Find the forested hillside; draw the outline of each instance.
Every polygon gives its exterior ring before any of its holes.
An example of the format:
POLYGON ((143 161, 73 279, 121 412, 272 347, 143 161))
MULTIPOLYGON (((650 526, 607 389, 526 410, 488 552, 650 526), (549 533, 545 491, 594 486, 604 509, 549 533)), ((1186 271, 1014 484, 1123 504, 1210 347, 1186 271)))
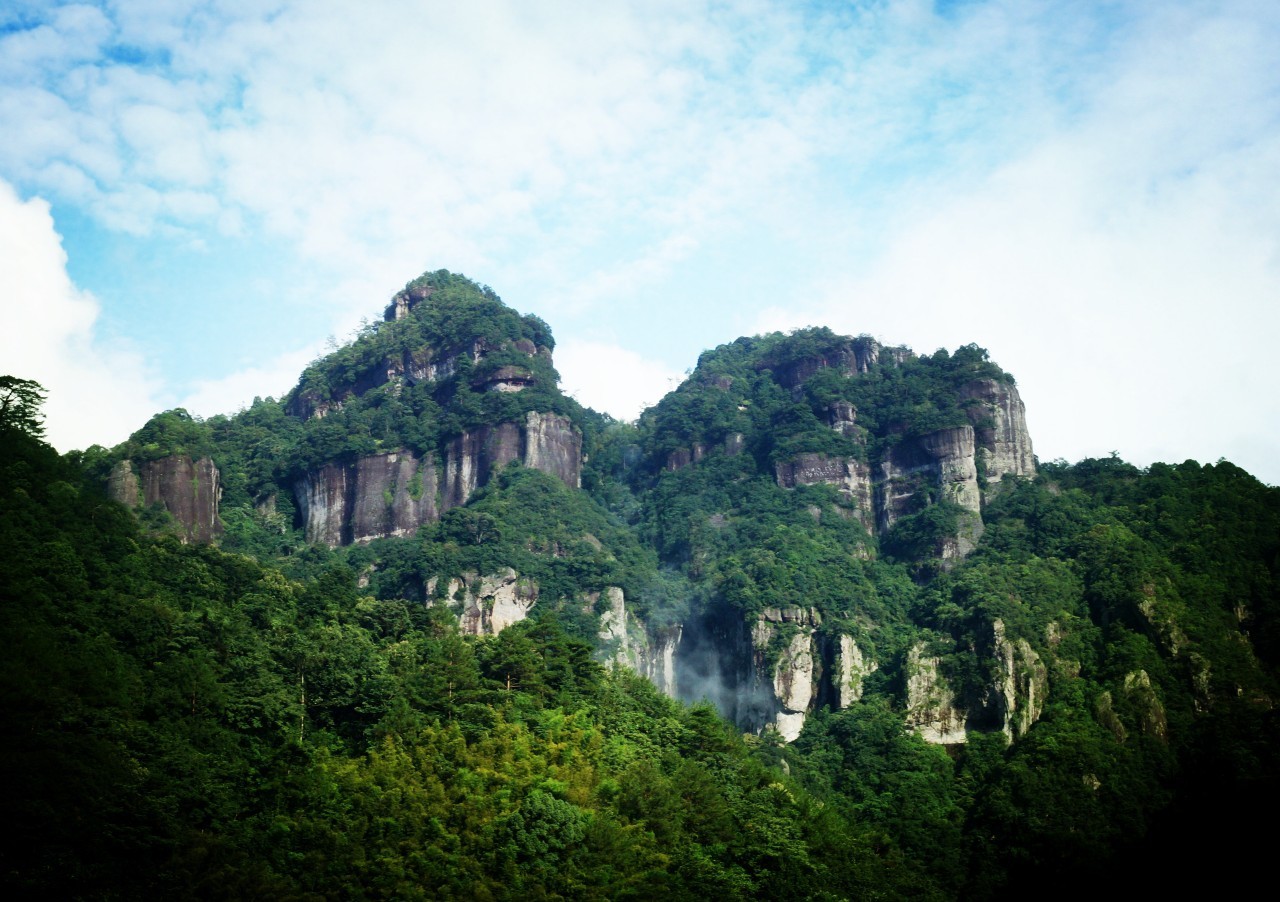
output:
POLYGON ((0 612, 10 644, 3 666, 7 822, 22 826, 0 854, 8 891, 47 898, 996 898, 1023 892, 1053 897, 1105 886, 1148 892, 1178 886, 1189 860, 1229 860, 1223 887, 1262 871, 1268 838, 1247 828, 1275 808, 1280 771, 1280 493, 1227 462, 1132 466, 1116 458, 1048 463, 1035 459, 1015 381, 975 344, 926 356, 821 329, 740 339, 705 353, 682 385, 631 425, 586 409, 559 391, 549 326, 506 306, 492 290, 441 270, 407 283, 379 321, 306 369, 292 393, 203 421, 177 409, 158 414, 121 446, 59 455, 41 441, 39 386, 7 376, 0 384, 0 612))

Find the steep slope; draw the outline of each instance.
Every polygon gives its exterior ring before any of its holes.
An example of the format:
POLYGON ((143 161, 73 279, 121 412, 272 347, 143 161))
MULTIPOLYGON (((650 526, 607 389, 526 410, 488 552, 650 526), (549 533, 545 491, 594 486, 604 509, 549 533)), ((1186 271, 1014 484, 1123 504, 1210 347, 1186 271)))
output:
MULTIPOLYGON (((684 567, 704 599, 686 630, 676 669, 689 675, 677 692, 690 698, 709 691, 742 727, 757 731, 773 725, 788 741, 798 737, 808 713, 820 707, 841 707, 862 696, 862 680, 883 667, 914 672, 906 694, 923 736, 939 742, 965 741, 964 717, 955 723, 951 705, 918 648, 904 644, 913 630, 906 608, 890 600, 909 593, 902 585, 908 568, 919 580, 953 567, 974 549, 983 531, 983 506, 1004 480, 1031 478, 1037 472, 1022 402, 1012 381, 975 345, 921 359, 905 348, 883 348, 870 337, 847 338, 819 329, 739 340, 704 354, 690 378, 642 418, 644 462, 630 477, 645 499, 647 525, 667 563, 684 567), (898 561, 907 569, 872 564, 880 557, 898 561)), ((1044 692, 1043 680, 1030 680, 1022 694, 1044 692)), ((1035 702, 1010 698, 1034 719, 1035 702)), ((989 652, 1009 657, 997 642, 989 652)))
POLYGON ((554 341, 545 322, 510 310, 490 289, 441 270, 415 279, 393 298, 383 321, 366 326, 353 342, 312 363, 282 402, 256 400, 254 408, 236 417, 197 423, 182 410, 159 415, 112 454, 111 494, 126 505, 160 505, 185 536, 206 542, 221 532, 224 507, 235 508, 242 538, 264 540, 260 526, 279 531, 281 524, 269 515, 284 511, 307 543, 341 546, 387 536, 408 536, 466 501, 512 460, 553 475, 572 488, 581 484, 583 410, 559 391, 552 359, 554 341), (222 505, 218 463, 235 471, 235 494, 222 505), (177 474, 194 467, 190 491, 177 474), (199 450, 199 462, 182 461, 199 450))

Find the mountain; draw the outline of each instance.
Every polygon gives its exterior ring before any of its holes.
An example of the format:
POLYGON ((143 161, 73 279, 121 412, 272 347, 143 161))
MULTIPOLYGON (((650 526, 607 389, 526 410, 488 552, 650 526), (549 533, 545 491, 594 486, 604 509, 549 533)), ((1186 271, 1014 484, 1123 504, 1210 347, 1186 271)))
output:
POLYGON ((975 345, 924 355, 820 328, 743 338, 704 353, 684 383, 630 425, 584 408, 559 392, 551 328, 466 278, 440 270, 411 281, 354 340, 311 363, 288 396, 203 422, 178 409, 156 415, 123 445, 56 458, 28 417, 1 423, 5 625, 15 644, 3 685, 14 733, 9 760, 23 787, 7 813, 32 827, 3 863, 11 885, 31 893, 228 895, 679 897, 988 897, 1090 886, 1171 887, 1184 856, 1229 851, 1250 861, 1257 837, 1202 827, 1261 814, 1276 796, 1280 580, 1280 493, 1228 463, 1131 466, 1118 459, 1037 462, 1016 382, 975 345), (103 841, 63 838, 88 823, 103 841))

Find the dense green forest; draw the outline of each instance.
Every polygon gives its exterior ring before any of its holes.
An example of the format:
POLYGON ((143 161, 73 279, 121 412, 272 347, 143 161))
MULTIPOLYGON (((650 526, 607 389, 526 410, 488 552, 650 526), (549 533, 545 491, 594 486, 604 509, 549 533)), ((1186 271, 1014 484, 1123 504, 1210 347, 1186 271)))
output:
POLYGON ((203 421, 180 410, 158 414, 121 446, 59 455, 42 440, 39 385, 0 378, 0 614, 9 643, 0 684, 6 721, 4 819, 18 827, 0 852, 0 880, 11 895, 48 898, 687 898, 938 899, 1068 895, 1103 886, 1147 893, 1180 886, 1190 861, 1217 862, 1223 889, 1262 873, 1270 837, 1252 830, 1280 802, 1280 493, 1227 462, 1132 466, 1117 458, 1039 464, 1033 475, 1000 474, 979 446, 980 520, 937 483, 908 472, 891 516, 859 499, 856 475, 917 458, 935 435, 987 435, 994 428, 973 387, 1014 385, 976 344, 923 357, 819 329, 741 339, 705 353, 685 383, 631 425, 581 407, 558 391, 550 328, 464 278, 439 271, 409 283, 410 315, 374 324, 308 368, 290 396, 203 421), (460 440, 533 413, 555 414, 581 445, 580 487, 515 457, 410 534, 336 545, 308 542, 298 487, 327 465, 351 474, 374 455, 414 454, 446 479, 460 440), (854 642, 870 666, 853 701, 817 692, 792 743, 770 726, 746 731, 713 690, 687 685, 672 699, 629 667, 604 599, 613 587, 625 598, 631 643, 763 636, 716 673, 777 674, 803 628, 815 650, 854 642), (192 542, 165 504, 117 504, 108 488, 120 468, 180 457, 211 459, 222 479, 217 541, 192 542), (455 588, 507 570, 532 603, 524 618, 497 631, 462 629, 455 588), (932 743, 910 720, 925 657, 967 717, 960 742, 932 743), (783 483, 794 461, 841 462, 841 480, 783 483), (959 557, 943 553, 971 517, 974 549, 959 557))

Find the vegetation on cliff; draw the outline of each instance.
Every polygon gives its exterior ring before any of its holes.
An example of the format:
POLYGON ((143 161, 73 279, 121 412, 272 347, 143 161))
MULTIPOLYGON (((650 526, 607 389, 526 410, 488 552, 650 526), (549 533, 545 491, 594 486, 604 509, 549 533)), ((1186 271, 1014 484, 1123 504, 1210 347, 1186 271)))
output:
POLYGON ((687 382, 634 424, 616 423, 559 395, 546 324, 506 308, 491 290, 447 273, 430 273, 406 286, 400 312, 311 366, 291 396, 203 422, 179 410, 158 414, 123 446, 59 456, 40 440, 39 385, 5 377, 19 407, 0 407, 0 624, 11 641, 0 675, 6 721, 4 818, 22 828, 0 853, 0 885, 24 896, 88 898, 1000 898, 1019 892, 1061 894, 1101 885, 1150 891, 1175 886, 1188 856, 1230 856, 1236 876, 1264 866, 1263 838, 1234 827, 1275 808, 1280 768, 1280 494, 1227 462, 1131 466, 1115 458, 1039 465, 1036 476, 979 472, 982 535, 968 556, 942 556, 963 518, 975 516, 926 479, 903 478, 894 517, 869 518, 863 485, 905 448, 949 430, 991 431, 976 383, 1006 392, 1012 381, 976 345, 922 357, 819 329, 740 340, 704 354, 687 382), (305 543, 292 480, 315 465, 395 449, 438 454, 461 433, 519 420, 531 411, 566 416, 583 437, 582 491, 515 459, 414 535, 333 548, 305 543), (814 649, 851 639, 866 661, 855 700, 818 697, 793 744, 771 729, 746 737, 691 690, 682 704, 614 661, 618 639, 602 620, 609 587, 620 587, 635 635, 768 627, 759 660, 728 664, 775 671, 801 628, 815 631, 814 649), (103 492, 118 462, 209 456, 221 471, 223 535, 217 547, 184 543, 157 510, 132 515, 103 492), (509 569, 537 595, 528 617, 490 636, 461 633, 448 587, 509 569), (925 660, 958 716, 963 744, 932 745, 908 724, 925 660), (819 477, 784 479, 797 459, 819 477))

